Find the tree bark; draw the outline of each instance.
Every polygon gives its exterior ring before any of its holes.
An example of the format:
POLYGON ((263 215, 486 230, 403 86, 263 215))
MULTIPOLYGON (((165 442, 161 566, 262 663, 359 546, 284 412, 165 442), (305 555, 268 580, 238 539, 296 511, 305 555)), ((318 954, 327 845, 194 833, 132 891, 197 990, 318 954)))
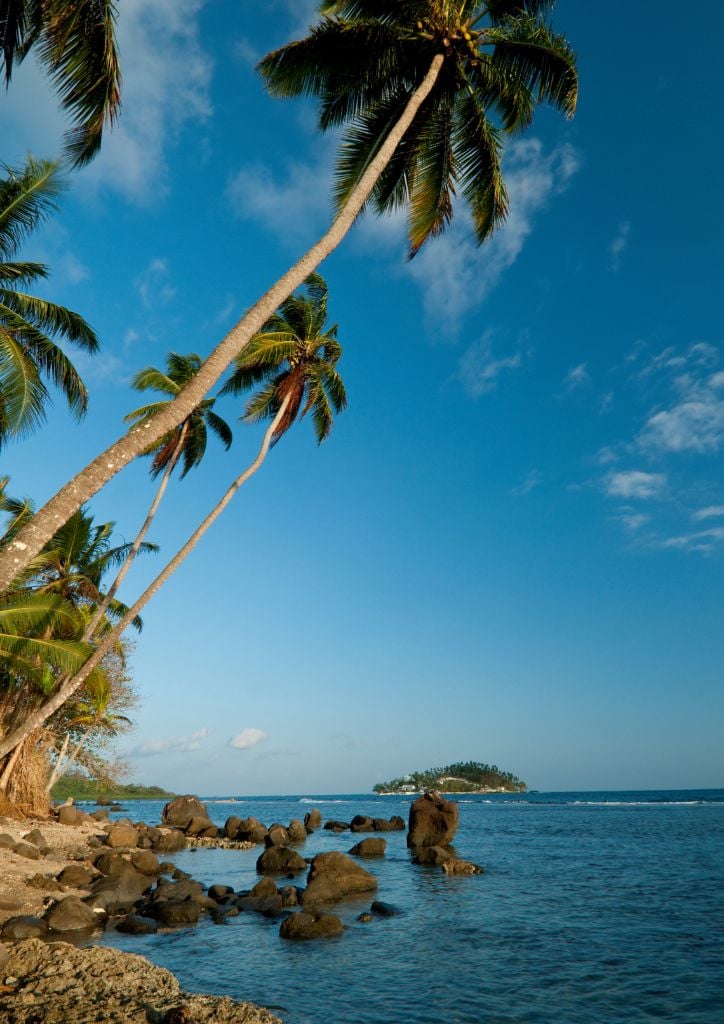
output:
POLYGON ((60 687, 53 695, 20 726, 0 741, 0 758, 4 757, 56 712, 79 689, 134 619, 175 571, 226 507, 240 488, 261 466, 267 455, 276 430, 286 411, 290 398, 288 394, 284 399, 274 419, 266 431, 258 455, 241 475, 237 477, 214 508, 123 617, 106 636, 80 670, 60 687))
POLYGON ((62 769, 70 739, 70 733, 66 733, 54 767, 51 773, 50 778, 46 786, 45 794, 50 795, 51 790, 57 779, 63 774, 62 769))
POLYGON ((14 579, 73 513, 137 456, 183 421, 216 383, 225 370, 279 306, 341 242, 361 211, 373 188, 436 82, 446 57, 438 53, 433 59, 427 74, 411 96, 403 113, 328 230, 315 245, 257 301, 225 337, 202 365, 199 371, 174 400, 152 418, 131 428, 126 435, 114 443, 71 480, 37 513, 0 554, 0 592, 8 588, 14 579))

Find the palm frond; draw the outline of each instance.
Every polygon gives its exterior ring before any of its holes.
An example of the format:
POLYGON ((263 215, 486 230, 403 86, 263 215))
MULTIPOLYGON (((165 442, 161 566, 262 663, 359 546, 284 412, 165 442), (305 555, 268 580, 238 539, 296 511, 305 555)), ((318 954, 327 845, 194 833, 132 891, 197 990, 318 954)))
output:
POLYGON ((476 92, 472 90, 459 98, 455 113, 454 142, 458 156, 458 175, 463 194, 470 204, 476 238, 480 245, 505 220, 508 210, 508 197, 501 170, 502 144, 499 130, 488 120, 485 109, 480 103, 476 92))
POLYGON ((45 417, 45 405, 49 398, 47 390, 41 380, 36 366, 27 356, 21 345, 16 341, 15 337, 0 325, 0 446, 7 437, 24 435, 33 430, 45 417))
POLYGON ((58 174, 58 164, 47 160, 39 160, 29 155, 24 166, 18 168, 2 164, 3 175, 0 179, 0 255, 10 257, 15 253, 25 238, 40 222, 57 209, 57 199, 65 186, 58 174))
POLYGON ((18 291, 0 287, 0 302, 43 332, 61 336, 76 344, 89 353, 95 353, 98 349, 98 340, 94 331, 80 315, 60 305, 28 295, 18 291))
POLYGON ((569 118, 574 115, 578 96, 578 79, 575 53, 565 38, 552 32, 545 24, 538 22, 532 17, 522 14, 508 19, 502 24, 489 29, 486 34, 486 40, 495 45, 491 60, 505 73, 537 97, 538 103, 547 102, 559 109, 569 118))

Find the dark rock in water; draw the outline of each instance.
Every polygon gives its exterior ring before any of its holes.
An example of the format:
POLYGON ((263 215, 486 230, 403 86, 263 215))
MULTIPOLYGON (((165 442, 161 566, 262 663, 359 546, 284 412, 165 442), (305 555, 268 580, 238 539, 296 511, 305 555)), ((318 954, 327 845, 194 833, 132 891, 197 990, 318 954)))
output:
POLYGON ((66 867, 56 876, 58 881, 65 886, 82 889, 89 887, 97 875, 98 872, 82 864, 71 864, 66 867))
POLYGON ((376 878, 346 855, 337 852, 319 854, 313 859, 308 876, 306 889, 302 892, 302 903, 306 905, 321 902, 335 902, 349 895, 376 890, 378 884, 376 878))
POLYGON ((114 803, 115 804, 111 804, 109 808, 111 812, 120 812, 124 810, 122 806, 120 804, 114 803))
POLYGON ((143 875, 156 875, 160 874, 160 867, 158 859, 155 853, 147 849, 135 851, 131 856, 131 862, 134 868, 143 875))
POLYGON ((298 905, 298 889, 294 886, 286 886, 281 889, 280 893, 282 898, 282 906, 285 908, 294 907, 298 905))
POLYGON ((318 829, 322 823, 322 815, 319 809, 314 808, 305 814, 304 819, 304 824, 307 829, 318 829))
POLYGON ((286 828, 284 826, 277 825, 270 827, 264 839, 265 846, 268 848, 275 847, 288 846, 290 842, 290 838, 286 828))
POLYGON ((152 906, 153 915, 161 925, 168 927, 192 924, 197 924, 201 910, 199 904, 192 900, 160 900, 152 906))
POLYGON ((123 933, 138 935, 155 933, 158 929, 158 924, 153 918, 130 914, 116 924, 116 930, 123 933))
POLYGON ((238 908, 243 911, 260 913, 269 916, 276 916, 281 912, 283 903, 282 897, 278 892, 273 895, 257 896, 250 895, 237 897, 235 902, 238 908))
POLYGON ((390 917, 399 915, 400 912, 397 908, 390 904, 382 901, 374 901, 371 905, 371 913, 379 917, 390 917))
POLYGON ((265 850, 263 854, 257 859, 256 869, 259 873, 272 874, 283 874, 296 873, 306 869, 307 863, 297 852, 286 847, 272 847, 265 850))
POLYGON ((186 835, 191 836, 199 836, 217 838, 219 830, 207 817, 201 816, 194 816, 185 829, 186 835))
POLYGON ((257 882, 249 892, 248 895, 256 897, 269 896, 277 896, 277 888, 273 879, 269 877, 265 877, 257 882))
POLYGON ((186 878, 175 882, 167 881, 159 881, 151 896, 155 900, 182 900, 191 899, 197 901, 204 896, 203 886, 198 882, 190 878, 186 878))
POLYGON ((41 858, 41 853, 37 846, 23 842, 17 842, 13 849, 13 852, 28 859, 37 860, 41 858))
POLYGON ((374 830, 374 825, 373 820, 370 816, 355 815, 352 820, 350 826, 352 832, 370 832, 374 830))
POLYGON ((132 826, 121 824, 114 824, 108 832, 105 840, 106 844, 113 849, 124 848, 134 848, 138 845, 139 834, 136 829, 132 826))
POLYGON ((97 806, 102 807, 106 807, 110 806, 111 802, 109 798, 104 796, 99 796, 95 801, 97 806))
POLYGON ((297 843, 305 841, 307 837, 307 830, 303 823, 297 819, 293 819, 287 828, 287 832, 290 843, 297 843))
POLYGON ((109 814, 109 809, 98 809, 90 813, 90 817, 96 821, 107 821, 109 814))
POLYGON ((394 816, 389 819, 379 818, 373 818, 374 831, 380 831, 385 832, 403 830, 405 829, 405 821, 399 816, 394 816))
POLYGON ((405 823, 403 818, 398 815, 393 815, 389 820, 391 826, 393 826, 393 830, 398 830, 405 831, 405 823))
POLYGON ((411 804, 409 815, 409 826, 407 840, 408 847, 444 846, 452 842, 456 833, 458 821, 458 806, 456 802, 448 801, 437 792, 429 792, 420 797, 411 804))
POLYGON ((0 938, 5 941, 15 941, 23 939, 40 938, 45 937, 48 931, 48 926, 46 922, 38 917, 27 915, 20 915, 7 919, 0 929, 0 938))
POLYGON ((367 858, 380 857, 384 856, 386 848, 386 840, 379 838, 373 838, 369 837, 362 840, 349 850, 350 856, 357 856, 367 858))
POLYGON ((442 864, 442 868, 445 873, 449 875, 465 875, 480 874, 484 873, 484 869, 480 866, 468 861, 458 859, 453 857, 447 860, 442 864))
POLYGON ((358 915, 357 919, 359 922, 366 923, 370 922, 374 919, 372 914, 369 912, 363 912, 358 915))
POLYGON ((227 838, 235 841, 240 826, 242 822, 242 819, 236 816, 229 816, 226 821, 223 830, 227 838))
POLYGON ((454 854, 450 848, 439 846, 432 846, 428 847, 417 847, 411 850, 413 863, 421 865, 440 865, 454 858, 454 854))
POLYGON ((75 896, 68 896, 51 907, 45 915, 45 920, 51 931, 62 932, 89 930, 102 927, 103 921, 101 915, 96 914, 90 907, 75 896))
POLYGON ((233 837, 230 833, 228 838, 232 838, 236 841, 246 841, 254 843, 263 843, 268 830, 258 819, 252 816, 244 819, 228 819, 239 823, 234 825, 235 831, 233 837))
POLYGON ((227 885, 215 884, 209 887, 208 892, 209 897, 218 902, 222 901, 234 895, 234 889, 227 885))
POLYGON ((99 855, 94 855, 93 862, 96 869, 105 875, 111 875, 120 873, 129 864, 120 853, 105 850, 99 855))
POLYGON ((175 880, 190 878, 191 876, 188 872, 182 871, 184 870, 178 868, 174 868, 172 872, 172 879, 175 880))
POLYGON ((164 807, 162 813, 162 820, 164 824, 180 828, 185 830, 194 817, 198 817, 208 820, 209 816, 205 805, 199 801, 197 797, 190 795, 178 797, 168 802, 164 807))
POLYGON ((165 854, 177 852, 186 848, 187 844, 185 834, 176 828, 170 828, 166 829, 155 829, 149 830, 149 837, 152 843, 152 849, 157 853, 161 853, 165 854))
POLYGON ((40 830, 36 828, 23 836, 23 841, 31 844, 41 849, 47 847, 48 843, 40 830))
POLYGON ((324 829, 336 832, 346 831, 350 829, 350 823, 331 819, 324 823, 324 829))
POLYGON ((334 915, 307 912, 303 911, 289 915, 282 924, 280 928, 280 936, 285 939, 296 940, 309 940, 332 937, 341 935, 344 929, 341 920, 334 915))

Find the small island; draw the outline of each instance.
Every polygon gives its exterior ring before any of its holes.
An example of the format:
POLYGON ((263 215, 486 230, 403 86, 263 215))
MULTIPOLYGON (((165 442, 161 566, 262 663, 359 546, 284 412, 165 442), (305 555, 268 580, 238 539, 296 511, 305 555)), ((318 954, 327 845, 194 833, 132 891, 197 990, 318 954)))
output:
POLYGON ((146 786, 134 783, 126 784, 110 780, 102 781, 90 778, 82 773, 78 772, 69 774, 58 781, 53 787, 51 794, 53 800, 62 802, 69 798, 79 801, 118 802, 125 800, 167 800, 176 795, 156 786, 146 786))
POLYGON ((377 783, 372 790, 378 794, 412 794, 433 790, 445 793, 526 792, 527 784, 509 772, 503 772, 496 766, 472 761, 456 763, 443 767, 412 773, 389 782, 377 783))

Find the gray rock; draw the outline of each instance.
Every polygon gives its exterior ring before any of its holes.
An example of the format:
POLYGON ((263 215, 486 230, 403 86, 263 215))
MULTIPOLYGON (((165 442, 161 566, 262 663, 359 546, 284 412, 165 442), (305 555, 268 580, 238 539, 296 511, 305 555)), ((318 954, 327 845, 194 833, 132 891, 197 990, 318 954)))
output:
POLYGON ((350 823, 332 819, 331 819, 324 823, 324 829, 336 832, 346 831, 350 829, 350 823))
POLYGON ((151 886, 151 878, 136 871, 131 865, 126 863, 118 872, 101 878, 91 885, 91 894, 86 901, 91 908, 97 908, 112 912, 129 911, 140 901, 151 886))
POLYGON ((297 819, 293 819, 287 828, 287 832, 290 843, 297 843, 305 841, 307 837, 307 830, 303 823, 297 819))
POLYGON ((52 931, 63 932, 89 930, 102 927, 102 921, 92 908, 74 896, 69 896, 55 904, 45 915, 45 920, 52 931))
POLYGON ((161 900, 153 905, 153 915, 162 926, 169 927, 193 924, 197 923, 201 912, 201 908, 198 903, 193 900, 161 900))
POLYGON ((150 830, 149 836, 152 842, 152 848, 155 852, 165 854, 177 852, 186 848, 187 843, 184 833, 177 829, 173 828, 163 829, 150 830))
POLYGON ((74 888, 88 888, 97 876, 97 872, 87 866, 80 864, 71 864, 64 868, 56 877, 58 882, 62 885, 74 888))
POLYGON ((285 939, 302 941, 340 936, 344 929, 342 921, 334 915, 307 912, 303 911, 291 915, 283 921, 280 930, 280 936, 285 939))
POLYGON ((0 849, 6 849, 13 850, 16 844, 16 840, 10 835, 6 833, 2 833, 0 836, 0 849))
POLYGON ((134 848, 138 845, 139 834, 133 826, 118 823, 113 825, 107 834, 106 839, 106 844, 113 849, 124 848, 134 848))
POLYGON ((18 842, 13 849, 15 853, 28 859, 37 860, 41 858, 41 852, 37 847, 31 844, 23 842, 18 842))
POLYGON ((217 827, 205 816, 198 815, 193 817, 185 829, 186 835, 191 836, 204 836, 213 838, 217 837, 219 831, 217 827))
POLYGON ((439 865, 443 864, 447 861, 454 858, 454 854, 451 849, 443 846, 432 846, 428 847, 417 847, 412 849, 412 862, 421 865, 439 865))
POLYGON ((215 884, 209 887, 208 892, 209 897, 218 902, 222 902, 235 894, 233 888, 227 885, 215 884))
POLYGON ((25 939, 45 937, 48 931, 48 926, 45 921, 37 917, 29 915, 20 915, 7 919, 0 929, 0 938, 4 941, 14 941, 25 939))
POLYGON ((229 816, 226 820, 223 831, 228 839, 235 840, 242 822, 242 819, 237 816, 229 816))
POLYGON ((152 934, 158 931, 158 923, 152 918, 133 914, 129 914, 116 924, 116 930, 123 933, 138 935, 145 934, 152 934))
POLYGON ((370 832, 374 830, 374 825, 373 820, 370 816, 355 815, 351 822, 351 832, 370 832))
POLYGON ((82 823, 84 816, 81 812, 71 805, 62 805, 58 810, 58 822, 63 825, 76 826, 82 823))
POLYGON ((290 838, 286 828, 284 826, 277 825, 270 827, 265 837, 264 841, 266 848, 288 846, 290 842, 290 838))

